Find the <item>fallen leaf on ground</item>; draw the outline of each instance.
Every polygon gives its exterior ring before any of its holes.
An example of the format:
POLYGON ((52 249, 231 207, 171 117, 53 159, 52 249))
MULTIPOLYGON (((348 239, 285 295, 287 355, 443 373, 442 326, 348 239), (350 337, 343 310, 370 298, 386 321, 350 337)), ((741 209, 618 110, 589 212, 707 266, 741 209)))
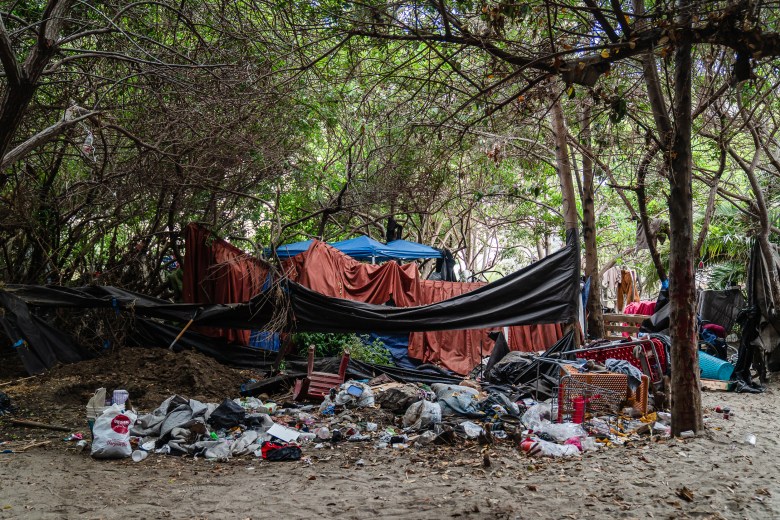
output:
POLYGON ((694 500, 694 496, 691 490, 684 486, 682 487, 677 489, 676 491, 676 495, 680 498, 689 502, 691 502, 694 500))

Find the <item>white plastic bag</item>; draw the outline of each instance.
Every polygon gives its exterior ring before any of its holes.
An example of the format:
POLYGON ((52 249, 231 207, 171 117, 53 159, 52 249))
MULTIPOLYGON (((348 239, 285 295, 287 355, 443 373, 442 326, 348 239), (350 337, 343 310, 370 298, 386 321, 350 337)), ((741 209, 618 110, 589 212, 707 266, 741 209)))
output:
POLYGON ((433 425, 441 422, 442 418, 441 408, 437 403, 433 403, 429 401, 422 400, 409 406, 403 417, 403 426, 415 430, 431 428, 433 425))
POLYGON ((556 442, 562 443, 573 437, 584 438, 588 436, 588 434, 580 424, 570 423, 551 423, 546 421, 542 421, 533 429, 534 433, 539 434, 543 433, 548 435, 556 442))
POLYGON ((522 415, 522 422, 528 429, 536 431, 540 425, 546 421, 549 422, 552 417, 552 406, 548 403, 539 403, 532 406, 522 415))
POLYGON ((355 405, 360 408, 369 407, 373 407, 375 402, 373 393, 371 387, 365 384, 353 381, 348 381, 341 385, 339 391, 335 397, 334 404, 338 406, 350 406, 355 405))
POLYGON ((136 421, 136 415, 129 411, 123 411, 123 407, 119 405, 113 405, 105 410, 95 421, 94 430, 94 439, 92 445, 91 456, 97 458, 122 458, 131 456, 133 450, 130 443, 130 429, 136 421))
POLYGON ((574 445, 569 444, 561 445, 535 438, 533 439, 528 439, 521 444, 521 448, 531 457, 546 457, 561 458, 581 455, 579 449, 574 445))

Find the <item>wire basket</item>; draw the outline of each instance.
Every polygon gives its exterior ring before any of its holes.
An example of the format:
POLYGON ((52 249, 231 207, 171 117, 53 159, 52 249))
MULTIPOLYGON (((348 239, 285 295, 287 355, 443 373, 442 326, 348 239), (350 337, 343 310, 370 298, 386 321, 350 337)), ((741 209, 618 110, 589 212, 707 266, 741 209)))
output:
POLYGON ((621 392, 600 386, 593 385, 585 382, 575 376, 570 375, 561 377, 558 395, 558 422, 572 421, 575 411, 574 399, 582 397, 585 406, 584 413, 593 416, 616 415, 626 403, 626 394, 625 389, 621 392))

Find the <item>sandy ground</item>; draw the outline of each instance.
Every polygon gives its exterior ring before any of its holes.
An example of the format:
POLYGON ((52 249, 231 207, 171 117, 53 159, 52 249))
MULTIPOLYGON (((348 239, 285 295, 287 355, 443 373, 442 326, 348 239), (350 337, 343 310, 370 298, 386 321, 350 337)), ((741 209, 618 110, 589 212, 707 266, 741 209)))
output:
POLYGON ((485 450, 472 441, 458 446, 376 450, 369 444, 342 443, 334 449, 304 448, 304 461, 270 463, 249 456, 224 463, 153 455, 140 463, 129 461, 97 461, 75 450, 72 443, 61 441, 66 433, 0 427, 0 449, 21 447, 50 439, 50 444, 0 456, 0 518, 355 518, 548 518, 639 519, 652 518, 749 519, 780 518, 780 427, 780 382, 776 376, 767 393, 753 396, 709 391, 703 395, 709 431, 696 439, 647 442, 590 453, 581 458, 562 460, 529 459, 507 441, 485 450), (728 421, 712 410, 718 405, 731 407, 733 415, 728 421), (742 442, 747 432, 758 435, 755 447, 742 442), (677 494, 684 486, 692 495, 690 502, 677 494), (489 454, 490 466, 484 467, 484 453, 489 454))

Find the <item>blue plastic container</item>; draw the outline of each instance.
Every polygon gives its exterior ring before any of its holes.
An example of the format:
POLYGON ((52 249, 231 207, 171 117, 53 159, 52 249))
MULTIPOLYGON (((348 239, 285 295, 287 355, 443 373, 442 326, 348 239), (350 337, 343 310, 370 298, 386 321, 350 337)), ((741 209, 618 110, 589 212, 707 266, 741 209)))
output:
POLYGON ((727 361, 725 361, 701 351, 699 351, 699 364, 702 378, 720 380, 726 381, 730 380, 732 374, 735 366, 727 361))

